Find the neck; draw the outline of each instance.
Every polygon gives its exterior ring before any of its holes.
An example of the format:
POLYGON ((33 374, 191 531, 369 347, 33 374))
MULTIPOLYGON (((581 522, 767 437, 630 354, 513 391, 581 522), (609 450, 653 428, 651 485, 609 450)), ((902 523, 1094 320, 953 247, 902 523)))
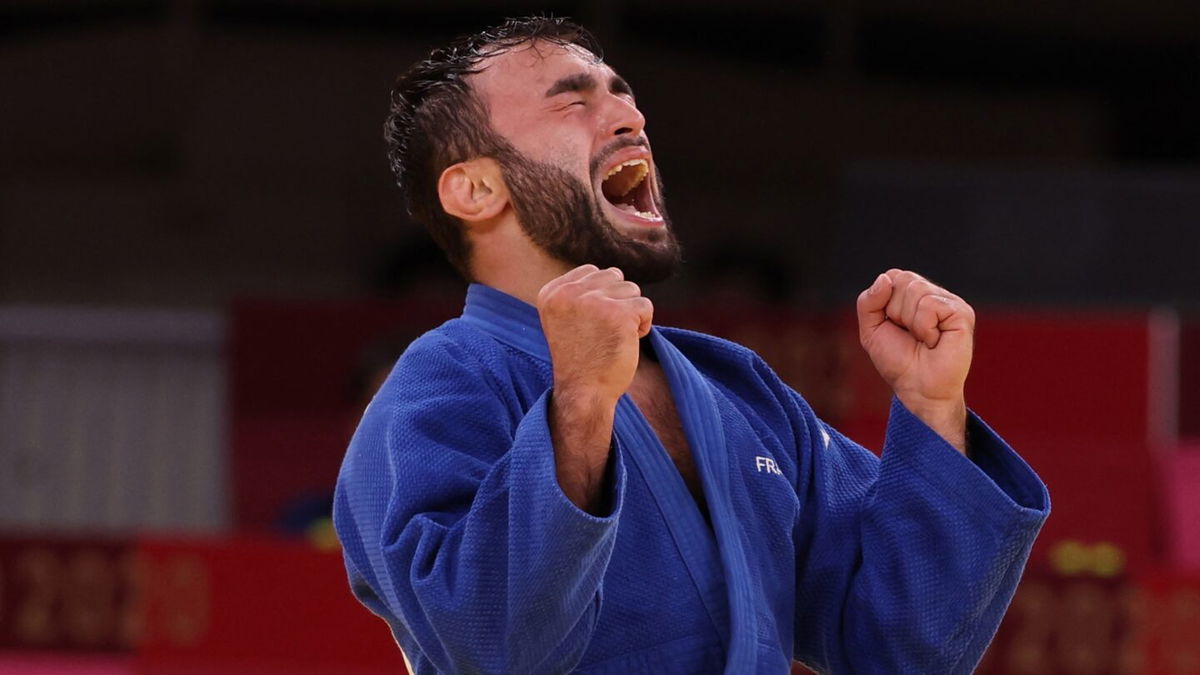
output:
POLYGON ((474 237, 472 241, 472 272, 476 281, 536 306, 538 293, 545 284, 569 271, 573 267, 550 256, 529 239, 514 219, 511 224, 496 228, 474 237))
POLYGON ((503 292, 519 299, 531 305, 537 305, 538 293, 545 284, 568 270, 564 269, 561 273, 548 274, 516 273, 512 274, 491 272, 487 273, 477 272, 475 276, 477 282, 503 292))

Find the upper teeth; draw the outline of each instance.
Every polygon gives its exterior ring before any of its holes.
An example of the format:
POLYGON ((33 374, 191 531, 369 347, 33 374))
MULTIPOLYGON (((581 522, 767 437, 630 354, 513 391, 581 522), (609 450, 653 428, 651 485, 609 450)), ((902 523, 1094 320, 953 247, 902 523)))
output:
POLYGON ((648 174, 648 162, 644 159, 631 159, 612 167, 607 173, 604 179, 605 187, 607 194, 613 197, 622 197, 628 194, 645 179, 648 174), (628 167, 629 171, 622 173, 628 167))
POLYGON ((605 179, 612 177, 614 175, 626 167, 633 166, 640 166, 648 171, 648 165, 645 159, 631 159, 614 166, 606 174, 605 179))

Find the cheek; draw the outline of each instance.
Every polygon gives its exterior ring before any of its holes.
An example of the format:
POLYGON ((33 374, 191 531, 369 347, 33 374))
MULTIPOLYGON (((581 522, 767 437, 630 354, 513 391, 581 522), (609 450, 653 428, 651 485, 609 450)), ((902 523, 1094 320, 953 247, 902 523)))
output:
POLYGON ((550 149, 546 161, 564 170, 590 184, 591 180, 589 173, 589 159, 586 151, 565 147, 560 145, 550 149))
POLYGON ((528 160, 541 164, 548 165, 565 172, 581 181, 591 188, 592 179, 589 166, 590 157, 588 148, 582 148, 564 139, 526 139, 524 143, 513 142, 514 147, 528 160))
POLYGON ((548 116, 510 114, 498 108, 492 116, 491 123, 494 129, 518 152, 529 161, 554 166, 591 185, 590 162, 592 155, 592 136, 585 128, 582 120, 564 119, 570 115, 548 116))

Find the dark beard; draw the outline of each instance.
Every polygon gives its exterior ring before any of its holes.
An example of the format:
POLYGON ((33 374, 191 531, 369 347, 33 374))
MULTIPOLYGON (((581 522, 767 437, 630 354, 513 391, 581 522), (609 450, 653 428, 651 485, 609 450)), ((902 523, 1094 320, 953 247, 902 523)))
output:
MULTIPOLYGON (((642 284, 655 283, 669 278, 678 270, 682 259, 680 247, 675 237, 661 200, 656 205, 666 225, 663 229, 646 230, 636 237, 617 230, 604 214, 599 199, 586 184, 557 166, 530 160, 514 149, 509 149, 497 155, 510 195, 510 199, 522 228, 532 241, 554 258, 575 266, 591 263, 601 268, 619 267, 627 280, 642 284)), ((657 193, 662 194, 660 178, 657 193)))

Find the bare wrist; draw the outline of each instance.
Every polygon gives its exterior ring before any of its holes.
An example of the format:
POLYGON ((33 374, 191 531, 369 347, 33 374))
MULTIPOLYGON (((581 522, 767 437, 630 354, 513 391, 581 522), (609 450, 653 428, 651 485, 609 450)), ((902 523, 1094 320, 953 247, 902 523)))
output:
POLYGON ((930 399, 915 395, 905 395, 897 393, 897 396, 905 408, 962 454, 967 454, 968 448, 966 431, 967 411, 964 398, 960 397, 948 399, 930 399))

